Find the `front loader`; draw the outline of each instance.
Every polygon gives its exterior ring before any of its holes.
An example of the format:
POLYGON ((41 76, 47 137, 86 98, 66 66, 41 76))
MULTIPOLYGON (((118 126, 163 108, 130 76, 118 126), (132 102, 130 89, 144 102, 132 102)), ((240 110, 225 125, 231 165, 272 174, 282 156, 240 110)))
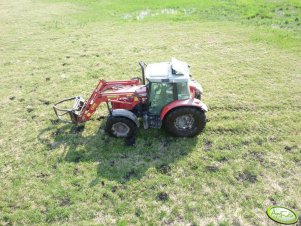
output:
POLYGON ((148 65, 142 62, 139 63, 142 71, 142 78, 134 78, 129 80, 119 81, 110 81, 100 80, 87 102, 82 97, 78 96, 62 100, 53 106, 56 115, 62 121, 77 124, 89 121, 101 103, 107 104, 109 114, 107 119, 106 130, 110 135, 117 137, 129 137, 135 135, 137 129, 142 120, 144 129, 164 127, 171 135, 182 137, 190 137, 195 136, 201 132, 205 127, 206 121, 205 112, 208 110, 206 105, 201 100, 202 88, 200 84, 191 78, 188 64, 173 58, 170 62, 153 63, 148 65), (70 109, 61 108, 62 104, 73 100, 73 107, 70 109))

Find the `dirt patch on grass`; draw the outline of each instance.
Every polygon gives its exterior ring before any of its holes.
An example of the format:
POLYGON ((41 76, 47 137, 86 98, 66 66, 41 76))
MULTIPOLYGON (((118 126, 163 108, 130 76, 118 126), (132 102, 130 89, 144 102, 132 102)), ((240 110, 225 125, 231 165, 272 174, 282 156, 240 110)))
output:
POLYGON ((40 98, 40 102, 45 105, 49 105, 50 103, 50 101, 49 100, 41 99, 40 98))
POLYGON ((65 197, 61 199, 60 206, 66 206, 70 205, 71 201, 69 197, 65 197))
POLYGON ((118 187, 116 186, 112 186, 111 190, 114 194, 116 192, 118 187))
POLYGON ((80 171, 78 167, 75 167, 73 171, 73 175, 77 176, 78 175, 80 171))
POLYGON ((34 111, 34 107, 29 105, 26 107, 26 111, 29 113, 34 111))
POLYGON ((212 148, 213 142, 209 140, 205 140, 204 145, 205 152, 206 151, 210 151, 212 148))
POLYGON ((161 192, 157 194, 156 199, 160 201, 167 201, 169 199, 169 195, 165 192, 161 192))
POLYGON ((205 167, 205 171, 210 172, 218 172, 220 170, 220 166, 217 164, 212 164, 210 165, 209 165, 205 167))
POLYGON ((265 159, 264 157, 264 153, 262 152, 254 151, 250 151, 250 152, 243 155, 244 158, 250 158, 261 163, 263 163, 265 159))
POLYGON ((258 181, 257 176, 255 173, 247 171, 242 172, 238 173, 238 175, 236 177, 237 180, 240 181, 246 181, 252 183, 256 183, 258 181))
POLYGON ((160 165, 158 168, 157 166, 157 171, 163 174, 167 174, 171 171, 171 167, 170 166, 166 164, 164 164, 160 165))

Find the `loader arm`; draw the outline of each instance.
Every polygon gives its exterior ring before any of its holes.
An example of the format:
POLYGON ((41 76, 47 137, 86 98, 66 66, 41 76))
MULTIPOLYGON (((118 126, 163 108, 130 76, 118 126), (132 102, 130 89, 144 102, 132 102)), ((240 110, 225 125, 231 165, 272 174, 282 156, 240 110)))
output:
POLYGON ((95 112, 99 105, 104 102, 114 104, 114 103, 118 104, 129 105, 128 108, 131 109, 140 101, 136 97, 136 101, 128 102, 124 101, 120 101, 120 98, 127 98, 133 96, 137 96, 137 92, 125 92, 121 90, 125 87, 137 86, 140 85, 140 81, 135 79, 136 80, 130 80, 116 81, 108 82, 104 80, 100 80, 96 87, 87 101, 84 101, 82 97, 76 97, 65 99, 55 104, 53 108, 55 112, 59 119, 65 122, 70 122, 75 124, 85 122, 89 120, 95 112), (71 100, 75 100, 74 104, 72 109, 63 109, 58 106, 63 103, 71 100), (60 117, 66 114, 70 115, 71 120, 64 120, 60 117), (58 113, 62 111, 64 113, 58 113))

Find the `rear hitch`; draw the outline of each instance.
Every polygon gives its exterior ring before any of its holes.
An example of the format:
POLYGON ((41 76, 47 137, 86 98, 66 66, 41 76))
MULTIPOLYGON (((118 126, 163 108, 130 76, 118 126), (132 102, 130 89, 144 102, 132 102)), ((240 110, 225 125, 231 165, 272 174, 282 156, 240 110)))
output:
POLYGON ((84 99, 80 96, 75 96, 75 97, 64 99, 54 104, 53 108, 55 113, 59 120, 60 120, 63 122, 69 123, 73 123, 75 124, 79 123, 79 115, 80 115, 82 110, 85 105, 85 103, 84 99), (72 109, 68 109, 61 107, 63 103, 69 102, 74 100, 72 109), (68 115, 67 117, 65 116, 68 115), (68 117, 69 115, 69 119, 68 117))

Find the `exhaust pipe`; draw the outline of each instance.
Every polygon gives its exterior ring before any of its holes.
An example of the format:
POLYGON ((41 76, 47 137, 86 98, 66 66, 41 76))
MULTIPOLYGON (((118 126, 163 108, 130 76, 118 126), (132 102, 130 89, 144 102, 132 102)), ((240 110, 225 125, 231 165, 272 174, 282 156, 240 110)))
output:
POLYGON ((142 80, 144 86, 145 84, 145 68, 146 64, 142 61, 140 61, 139 64, 141 68, 142 74, 142 80))

